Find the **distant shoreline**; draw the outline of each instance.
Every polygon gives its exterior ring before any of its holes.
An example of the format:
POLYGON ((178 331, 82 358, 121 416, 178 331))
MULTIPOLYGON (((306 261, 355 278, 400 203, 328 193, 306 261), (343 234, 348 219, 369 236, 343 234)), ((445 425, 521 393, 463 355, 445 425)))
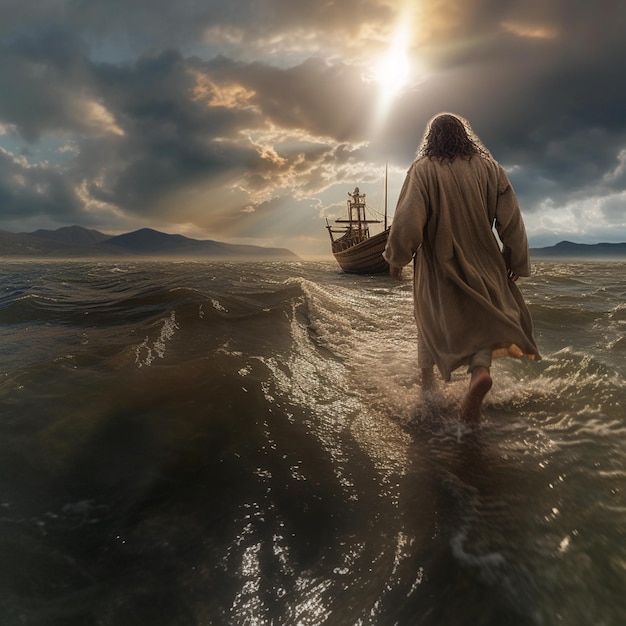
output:
POLYGON ((123 258, 134 259, 175 259, 256 260, 300 260, 296 254, 285 248, 275 248, 251 245, 231 244, 210 240, 198 240, 179 235, 171 235, 151 229, 141 229, 130 233, 114 236, 76 226, 60 228, 56 230, 40 230, 30 233, 12 233, 0 230, 0 258, 45 259, 109 259, 118 260, 123 258))
POLYGON ((531 258, 545 260, 626 260, 626 243, 612 243, 580 244, 567 241, 563 241, 553 246, 538 248, 531 248, 530 251, 531 258))

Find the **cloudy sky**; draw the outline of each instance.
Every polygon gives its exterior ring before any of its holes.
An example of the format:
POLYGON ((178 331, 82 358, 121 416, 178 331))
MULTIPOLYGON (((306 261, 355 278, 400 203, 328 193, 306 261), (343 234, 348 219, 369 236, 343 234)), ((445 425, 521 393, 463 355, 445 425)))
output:
POLYGON ((372 207, 382 211, 385 162, 389 165, 389 209, 392 214, 401 184, 430 117, 443 110, 463 115, 511 177, 522 207, 531 245, 549 245, 565 239, 581 242, 626 241, 626 3, 619 0, 96 0, 0 0, 0 229, 17 233, 76 224, 114 235, 147 226, 166 232, 222 241, 288 247, 302 256, 329 255, 325 218, 337 218, 344 210, 348 191, 359 185, 372 207))

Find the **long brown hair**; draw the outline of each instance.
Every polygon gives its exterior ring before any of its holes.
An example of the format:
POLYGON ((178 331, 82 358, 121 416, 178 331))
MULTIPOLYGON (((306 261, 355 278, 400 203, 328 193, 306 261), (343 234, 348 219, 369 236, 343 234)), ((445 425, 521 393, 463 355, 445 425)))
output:
POLYGON ((418 153, 419 157, 437 158, 441 163, 446 160, 453 161, 456 157, 469 158, 476 154, 488 157, 492 157, 489 152, 472 130, 468 122, 459 116, 448 113, 442 113, 434 117, 428 125, 418 153))

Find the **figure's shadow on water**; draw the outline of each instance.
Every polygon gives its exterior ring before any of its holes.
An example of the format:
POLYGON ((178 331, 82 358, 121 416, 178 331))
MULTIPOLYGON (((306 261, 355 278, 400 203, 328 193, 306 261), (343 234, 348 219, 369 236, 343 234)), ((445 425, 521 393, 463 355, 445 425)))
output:
POLYGON ((498 446, 501 433, 489 422, 470 428, 459 421, 454 406, 435 405, 420 408, 411 422, 405 426, 411 437, 412 469, 407 477, 405 511, 407 525, 420 523, 421 512, 431 509, 433 519, 432 538, 423 545, 428 556, 424 568, 424 582, 416 588, 413 596, 416 624, 509 625, 539 625, 544 623, 539 609, 533 573, 525 560, 524 518, 527 511, 525 504, 512 489, 523 477, 524 470, 504 457, 498 446))

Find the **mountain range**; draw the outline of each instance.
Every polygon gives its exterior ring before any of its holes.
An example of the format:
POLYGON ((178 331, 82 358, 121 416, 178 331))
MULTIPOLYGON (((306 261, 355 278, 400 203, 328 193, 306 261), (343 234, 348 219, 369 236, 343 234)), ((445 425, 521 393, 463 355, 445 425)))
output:
POLYGON ((609 243, 587 244, 580 244, 567 241, 563 241, 553 246, 540 248, 531 248, 530 252, 532 258, 545 258, 600 259, 605 258, 607 259, 626 258, 626 243, 609 243))
POLYGON ((29 233, 12 233, 0 230, 0 257, 37 257, 56 258, 115 257, 183 257, 231 259, 272 259, 295 260, 299 258, 291 251, 284 248, 274 248, 250 245, 229 244, 211 240, 198 240, 179 235, 168 234, 146 228, 116 236, 107 235, 95 230, 91 230, 78 226, 72 226, 51 230, 39 230, 29 233))

